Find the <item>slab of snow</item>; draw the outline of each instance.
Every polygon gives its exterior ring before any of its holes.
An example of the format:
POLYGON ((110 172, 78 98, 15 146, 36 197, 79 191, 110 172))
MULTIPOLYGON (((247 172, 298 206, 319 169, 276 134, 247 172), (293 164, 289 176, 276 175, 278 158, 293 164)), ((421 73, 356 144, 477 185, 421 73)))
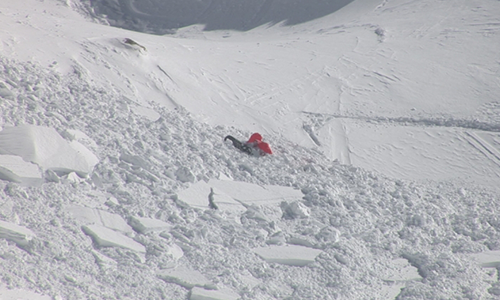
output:
POLYGON ((130 220, 130 224, 135 231, 142 233, 146 233, 158 231, 164 231, 169 229, 173 226, 163 221, 156 219, 147 218, 139 217, 131 217, 130 220))
POLYGON ((157 273, 158 277, 165 281, 177 284, 189 289, 195 287, 213 287, 213 283, 206 278, 203 274, 198 271, 192 270, 182 265, 181 265, 171 269, 162 270, 157 273))
POLYGON ((29 162, 24 161, 21 157, 13 155, 0 155, 0 179, 14 182, 29 186, 36 186, 42 183, 43 181, 42 175, 38 166, 29 162))
POLYGON ((493 251, 487 251, 479 253, 471 254, 471 258, 478 263, 481 267, 490 268, 495 268, 499 266, 500 266, 500 250, 497 250, 493 251))
POLYGON ((422 278, 418 272, 418 269, 414 267, 409 264, 408 260, 403 258, 399 258, 392 261, 392 268, 387 270, 381 274, 381 278, 386 281, 396 282, 400 281, 404 281, 421 280, 422 278))
POLYGON ((314 249, 307 247, 295 245, 287 245, 279 246, 273 245, 268 247, 262 247, 253 249, 254 252, 267 262, 272 263, 276 263, 293 266, 304 266, 313 262, 314 262, 317 256, 322 253, 322 250, 314 249))
POLYGON ((400 291, 407 285, 403 282, 392 282, 387 285, 382 286, 380 290, 377 294, 377 297, 374 297, 374 299, 385 300, 392 300, 392 299, 396 300, 398 295, 402 292, 400 291))
POLYGON ((255 204, 257 205, 278 204, 284 201, 289 201, 300 200, 303 196, 302 192, 291 187, 277 186, 268 185, 262 186, 250 183, 238 181, 232 181, 211 179, 208 183, 209 186, 214 187, 222 191, 236 200, 249 205, 255 204))
POLYGON ((229 289, 211 290, 207 290, 203 288, 198 287, 194 287, 191 291, 189 300, 236 300, 240 298, 238 294, 233 291, 229 289))
POLYGON ((0 221, 0 238, 4 238, 12 241, 21 246, 27 245, 29 241, 33 239, 35 235, 31 230, 25 227, 17 225, 13 223, 2 221, 0 221))
POLYGON ((14 289, 10 290, 5 288, 0 287, 0 299, 3 300, 49 300, 53 299, 53 298, 30 291, 21 289, 14 289))
POLYGON ((95 165, 99 162, 98 158, 84 146, 76 141, 68 142, 60 136, 58 132, 53 128, 25 124, 20 126, 4 128, 0 133, 0 154, 18 155, 28 162, 32 162, 37 164, 44 169, 49 169, 57 172, 64 173, 76 172, 83 177, 90 173, 95 165))
POLYGON ((188 189, 179 192, 177 195, 177 199, 191 206, 192 207, 206 210, 210 209, 209 204, 209 197, 211 196, 215 205, 221 210, 239 213, 245 211, 245 208, 238 202, 223 192, 219 189, 210 184, 203 181, 200 181, 190 186, 188 189))
POLYGON ((118 247, 132 250, 141 253, 145 253, 146 249, 144 246, 130 238, 118 232, 103 226, 99 225, 90 225, 86 226, 82 226, 83 231, 88 235, 92 237, 94 241, 98 246, 105 247, 118 247))
POLYGON ((86 225, 94 224, 99 225, 126 233, 132 233, 133 231, 132 227, 128 225, 126 221, 119 215, 108 212, 103 210, 92 208, 85 207, 77 205, 69 205, 65 207, 65 210, 72 214, 77 220, 86 225))

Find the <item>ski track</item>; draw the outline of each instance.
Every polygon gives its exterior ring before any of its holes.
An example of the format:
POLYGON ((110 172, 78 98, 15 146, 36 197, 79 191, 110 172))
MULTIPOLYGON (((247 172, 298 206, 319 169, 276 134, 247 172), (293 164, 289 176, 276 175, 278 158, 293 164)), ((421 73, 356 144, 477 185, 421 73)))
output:
POLYGON ((303 111, 304 114, 323 115, 333 118, 340 119, 350 119, 368 122, 385 123, 409 126, 443 127, 455 128, 470 129, 489 132, 500 132, 500 125, 492 123, 475 120, 458 119, 448 118, 429 118, 425 117, 421 118, 403 117, 378 117, 352 116, 336 114, 323 114, 303 111))

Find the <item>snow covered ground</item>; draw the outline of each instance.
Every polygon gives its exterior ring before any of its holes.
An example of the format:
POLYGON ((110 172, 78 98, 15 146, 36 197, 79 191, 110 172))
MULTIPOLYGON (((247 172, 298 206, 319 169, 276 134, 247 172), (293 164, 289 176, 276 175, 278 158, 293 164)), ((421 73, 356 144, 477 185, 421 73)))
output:
POLYGON ((398 0, 308 1, 257 1, 236 2, 210 1, 94 1, 25 0, 2 3, 0 12, 0 299, 497 299, 500 295, 498 275, 500 240, 500 59, 500 2, 491 0, 413 1, 398 0), (274 155, 262 157, 247 156, 222 141, 228 133, 243 140, 258 130, 271 145, 274 155))

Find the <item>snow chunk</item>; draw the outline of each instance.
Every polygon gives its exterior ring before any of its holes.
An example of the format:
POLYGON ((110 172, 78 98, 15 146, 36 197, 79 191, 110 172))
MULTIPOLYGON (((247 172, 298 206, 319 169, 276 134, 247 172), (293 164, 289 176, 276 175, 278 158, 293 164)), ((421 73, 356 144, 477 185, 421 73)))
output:
POLYGON ((35 235, 31 230, 25 227, 21 226, 11 223, 3 221, 0 221, 0 238, 4 238, 12 241, 21 246, 25 246, 35 235))
POLYGON ((289 187, 265 185, 266 186, 261 186, 245 182, 233 181, 228 181, 212 179, 207 183, 212 187, 215 187, 230 196, 234 199, 249 205, 256 204, 256 205, 271 204, 279 204, 283 201, 292 201, 302 199, 303 195, 301 191, 289 187))
POLYGON ((99 225, 126 233, 133 233, 132 229, 120 215, 110 213, 106 211, 75 205, 69 205, 65 207, 65 210, 73 215, 76 219, 82 223, 87 225, 94 224, 99 225))
POLYGON ((63 174, 73 172, 77 172, 79 176, 84 177, 91 172, 93 168, 99 161, 97 157, 84 146, 76 141, 68 142, 58 134, 56 130, 52 128, 32 125, 21 125, 21 126, 5 128, 0 134, 0 154, 20 155, 25 161, 36 163, 43 168, 55 171, 63 174))
POLYGON ((304 266, 315 261, 315 258, 323 252, 321 250, 295 245, 273 246, 268 247, 264 247, 253 249, 254 252, 267 262, 272 263, 276 263, 288 265, 293 266, 304 266))
POLYGON ((160 220, 148 218, 136 217, 131 217, 130 220, 130 224, 134 230, 135 230, 140 233, 147 233, 157 231, 162 231, 167 230, 171 228, 171 225, 167 223, 160 220))
POLYGON ((218 189, 213 189, 210 185, 203 181, 200 181, 190 186, 188 189, 179 192, 177 195, 177 199, 195 208, 204 209, 210 209, 209 204, 209 199, 210 195, 213 199, 213 203, 217 206, 217 208, 224 211, 243 212, 245 211, 245 208, 238 202, 218 189))
POLYGON ((423 278, 419 274, 417 269, 409 264, 408 260, 403 258, 399 258, 392 261, 392 268, 388 270, 381 275, 381 278, 386 281, 396 282, 407 281, 417 280, 421 280, 423 278))
POLYGON ((126 236, 109 228, 98 225, 90 225, 86 226, 81 227, 85 233, 93 238, 94 242, 99 246, 104 247, 119 247, 132 250, 137 252, 144 253, 146 252, 146 248, 141 244, 126 236))
POLYGON ((471 258, 478 263, 481 267, 488 268, 497 268, 500 264, 500 250, 496 250, 494 251, 487 251, 479 253, 471 254, 471 258))
POLYGON ((310 209, 302 203, 299 201, 295 201, 291 203, 286 203, 288 202, 283 201, 280 206, 283 212, 283 217, 286 219, 304 218, 308 218, 310 215, 310 209))
POLYGON ((229 289, 213 290, 207 290, 202 288, 196 287, 194 287, 191 292, 190 296, 190 300, 236 300, 240 298, 238 294, 233 291, 229 289))
POLYGON ((180 167, 175 173, 176 179, 182 182, 189 182, 194 183, 196 178, 189 168, 185 167, 180 167))
POLYGON ((179 266, 172 269, 163 270, 157 273, 158 277, 163 280, 170 283, 174 283, 189 289, 195 287, 202 287, 213 288, 213 283, 208 280, 204 275, 197 271, 191 270, 183 266, 179 266))
POLYGON ((25 162, 21 157, 12 155, 0 155, 0 179, 18 183, 28 186, 37 186, 43 182, 42 175, 40 171, 38 166, 29 162, 25 162))
POLYGON ((3 300, 51 300, 52 298, 48 296, 42 295, 26 290, 16 289, 10 290, 2 288, 0 288, 0 299, 3 300))

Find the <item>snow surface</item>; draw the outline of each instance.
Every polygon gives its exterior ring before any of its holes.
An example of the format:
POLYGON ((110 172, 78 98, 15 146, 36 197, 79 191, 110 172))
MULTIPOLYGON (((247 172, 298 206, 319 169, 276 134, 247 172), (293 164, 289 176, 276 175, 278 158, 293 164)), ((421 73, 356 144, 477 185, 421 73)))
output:
POLYGON ((0 292, 2 299, 376 299, 497 299, 500 295, 497 267, 500 236, 500 81, 500 1, 488 0, 413 1, 401 0, 307 1, 252 1, 224 3, 220 1, 126 1, 26 0, 3 2, 0 13, 0 127, 4 133, 1 148, 28 144, 3 152, 0 186, 0 292), (222 140, 228 133, 243 140, 258 131, 273 147, 274 155, 252 158, 222 140), (49 151, 34 153, 35 144, 49 151), (274 249, 300 249, 292 254, 274 249), (210 198, 218 209, 208 207, 210 198), (174 18, 164 21, 167 12, 174 18))

